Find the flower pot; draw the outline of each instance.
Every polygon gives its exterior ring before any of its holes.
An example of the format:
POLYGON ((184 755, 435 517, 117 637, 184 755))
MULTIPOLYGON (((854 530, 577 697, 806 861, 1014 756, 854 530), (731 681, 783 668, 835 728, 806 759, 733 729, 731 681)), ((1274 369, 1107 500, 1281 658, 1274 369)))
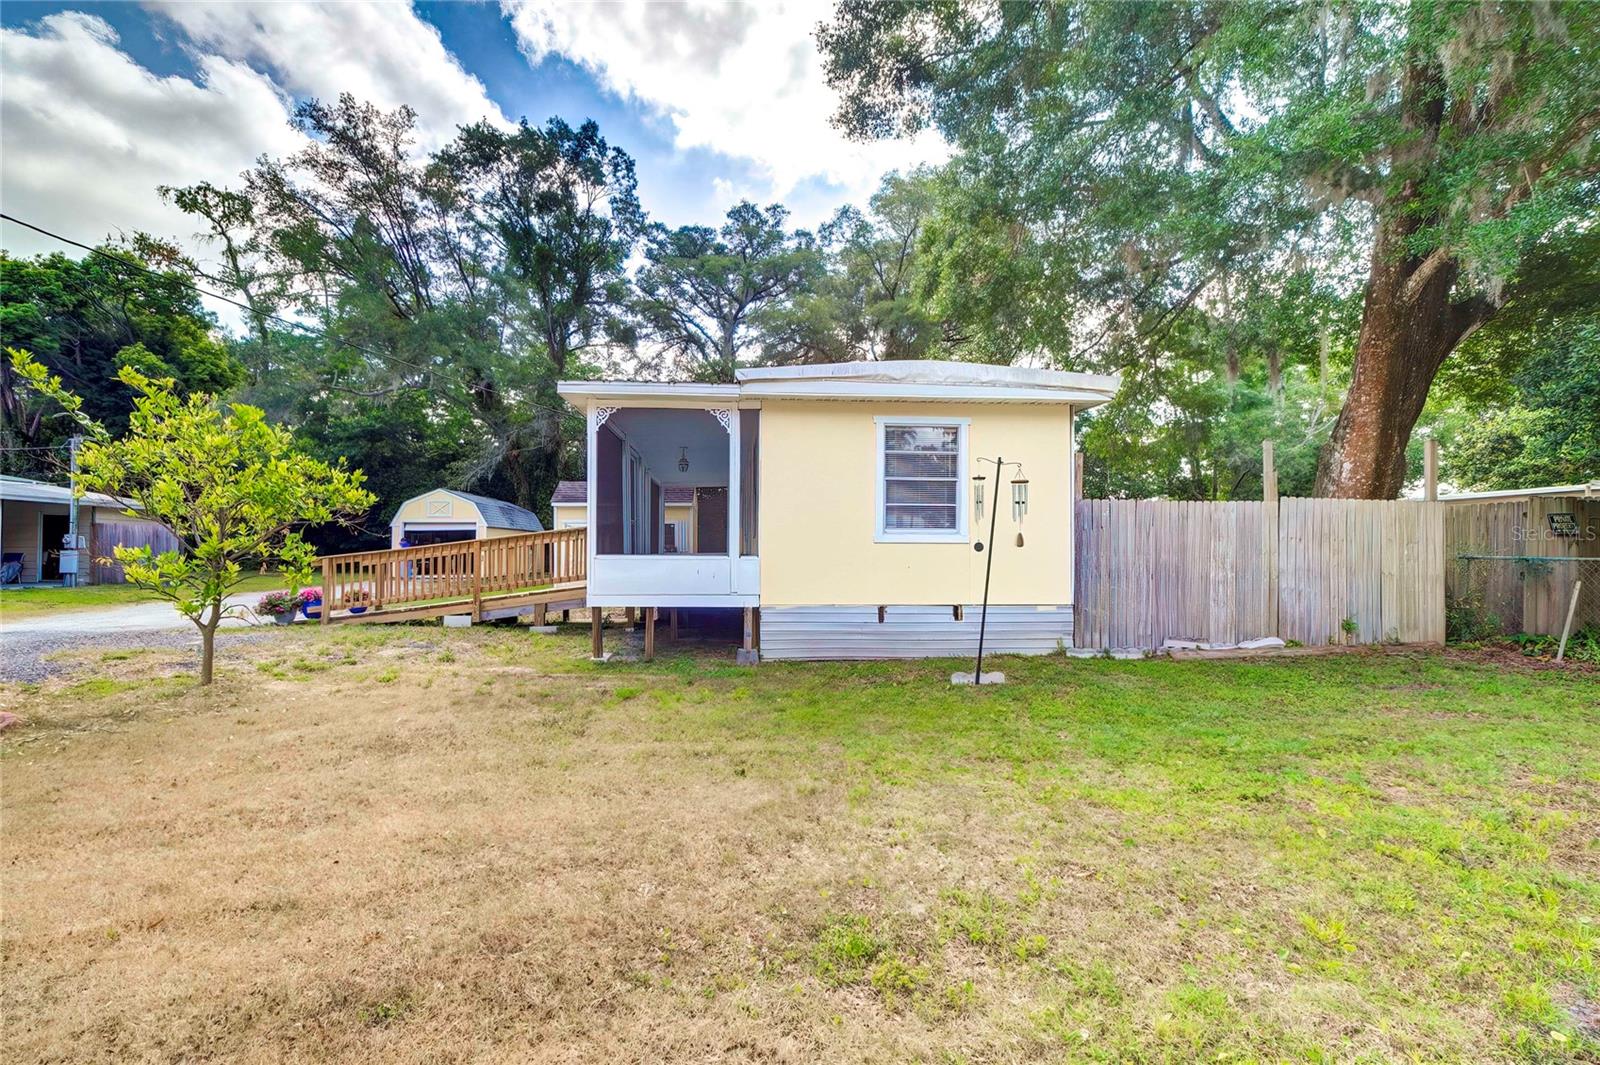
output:
POLYGON ((322 605, 320 600, 302 602, 301 607, 303 615, 307 620, 315 620, 320 619, 322 605))
POLYGON ((292 610, 287 612, 279 614, 273 616, 274 623, 278 625, 290 625, 294 620, 294 613, 292 610))
POLYGON ((348 612, 353 615, 363 614, 369 608, 364 605, 356 605, 348 608, 348 612))

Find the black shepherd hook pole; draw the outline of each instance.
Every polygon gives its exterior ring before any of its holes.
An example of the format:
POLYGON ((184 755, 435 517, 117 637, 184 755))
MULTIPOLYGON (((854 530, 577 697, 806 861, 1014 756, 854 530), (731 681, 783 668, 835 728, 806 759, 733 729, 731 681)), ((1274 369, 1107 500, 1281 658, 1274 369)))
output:
MULTIPOLYGON (((989 558, 984 559, 984 605, 978 615, 978 664, 973 665, 973 689, 984 683, 984 631, 989 625, 989 574, 995 569, 995 523, 1000 517, 1000 470, 1006 469, 1002 459, 995 459, 995 505, 989 511, 989 558)), ((979 543, 978 551, 985 547, 979 543)), ((978 462, 987 462, 986 458, 978 462)))
MULTIPOLYGON (((994 538, 1000 502, 1000 476, 1005 464, 1002 456, 992 460, 979 458, 979 461, 993 461, 996 466, 995 490, 991 518, 991 527, 988 545, 988 556, 986 560, 985 583, 980 618, 980 633, 973 682, 975 687, 981 685, 981 674, 986 626, 987 605, 989 596, 990 577, 995 548, 994 538)), ((978 550, 984 550, 981 541, 978 545, 978 550)))

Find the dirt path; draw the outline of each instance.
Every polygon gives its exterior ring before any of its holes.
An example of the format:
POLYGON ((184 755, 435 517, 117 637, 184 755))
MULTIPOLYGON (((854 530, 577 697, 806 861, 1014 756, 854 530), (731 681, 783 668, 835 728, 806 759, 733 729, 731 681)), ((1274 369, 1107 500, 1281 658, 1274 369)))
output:
MULTIPOLYGON (((37 681, 62 671, 50 663, 49 658, 57 653, 87 647, 102 647, 108 650, 132 647, 199 647, 199 638, 194 626, 167 602, 145 602, 101 609, 39 614, 11 620, 0 617, 0 642, 5 650, 0 655, 0 681, 37 681)), ((228 605, 250 606, 258 596, 258 592, 229 596, 228 605)), ((227 619, 222 624, 230 629, 252 625, 254 621, 227 619)))

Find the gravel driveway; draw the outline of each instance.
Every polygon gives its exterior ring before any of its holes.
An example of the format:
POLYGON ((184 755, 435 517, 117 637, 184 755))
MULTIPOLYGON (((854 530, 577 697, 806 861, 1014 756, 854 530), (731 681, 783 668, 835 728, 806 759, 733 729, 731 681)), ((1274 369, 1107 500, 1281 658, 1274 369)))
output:
MULTIPOLYGON (((9 621, 0 617, 0 681, 33 682, 66 671, 66 666, 45 660, 59 652, 84 649, 119 650, 133 648, 193 648, 198 666, 199 635, 194 626, 167 602, 151 602, 97 610, 65 611, 9 621)), ((248 605, 257 596, 246 594, 228 598, 229 605, 248 605)), ((247 626, 253 622, 228 619, 222 625, 231 628, 247 626)))

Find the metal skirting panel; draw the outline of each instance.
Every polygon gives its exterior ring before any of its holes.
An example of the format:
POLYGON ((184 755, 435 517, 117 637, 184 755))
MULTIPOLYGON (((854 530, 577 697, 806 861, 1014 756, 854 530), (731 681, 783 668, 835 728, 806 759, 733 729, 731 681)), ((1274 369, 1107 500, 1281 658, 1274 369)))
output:
POLYGON ((586 598, 587 606, 612 608, 619 607, 702 608, 738 608, 759 606, 759 595, 711 594, 704 595, 686 594, 653 594, 635 593, 602 595, 591 591, 586 598))
MULTIPOLYGON (((872 606, 761 607, 760 652, 762 659, 862 659, 962 657, 976 654, 979 630, 980 606, 964 606, 962 621, 955 620, 950 606, 890 606, 879 621, 879 608, 872 606)), ((989 606, 985 654, 1048 654, 1073 645, 1071 606, 989 606)))

